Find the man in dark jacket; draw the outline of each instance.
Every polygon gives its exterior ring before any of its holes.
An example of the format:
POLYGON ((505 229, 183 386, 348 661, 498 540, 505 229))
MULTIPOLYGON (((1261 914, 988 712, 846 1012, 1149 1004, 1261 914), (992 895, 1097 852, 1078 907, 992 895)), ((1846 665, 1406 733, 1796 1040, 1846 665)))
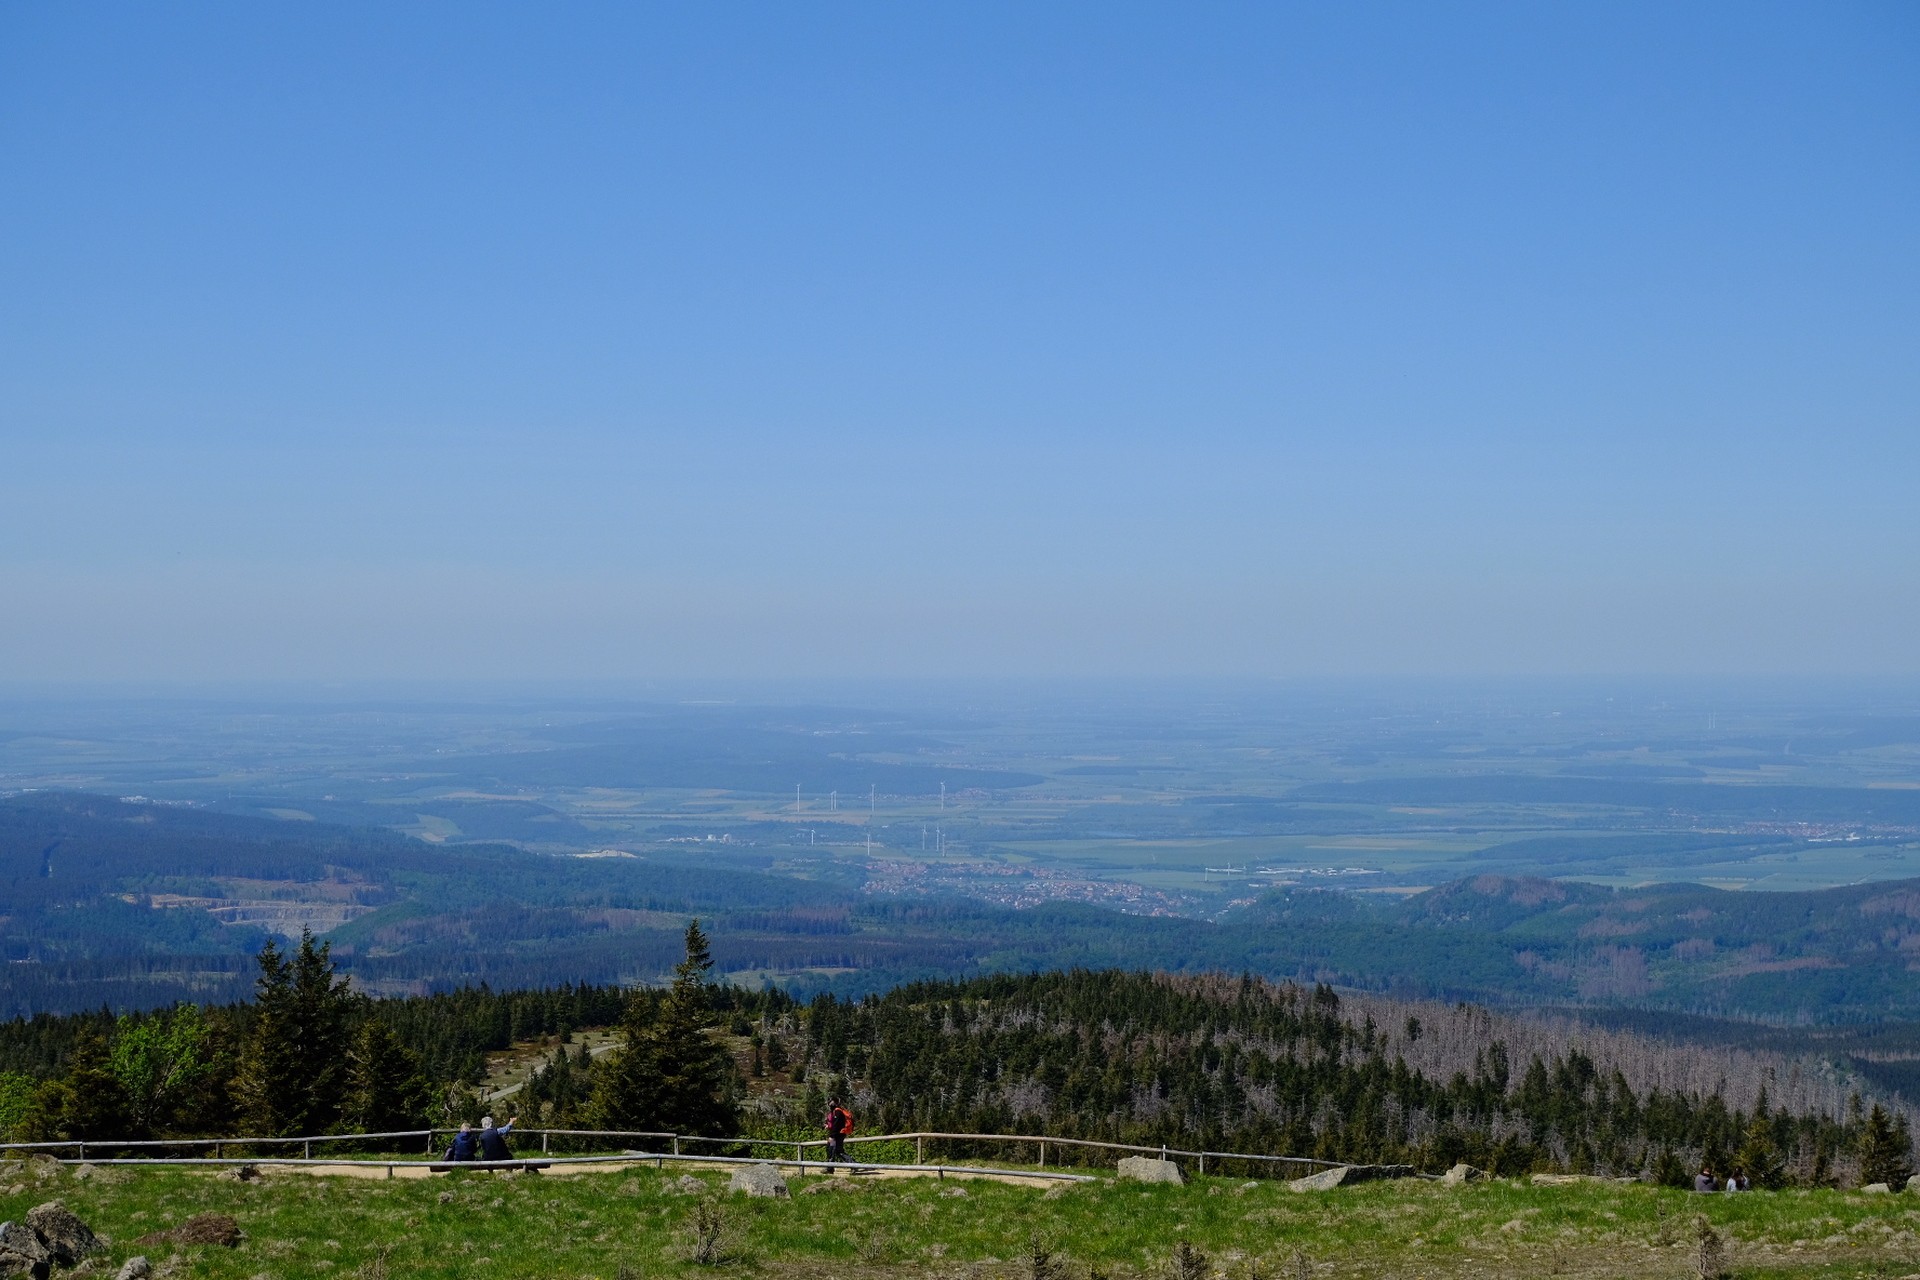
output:
POLYGON ((505 1140, 505 1135, 511 1131, 514 1122, 511 1118, 504 1126, 495 1128, 492 1117, 483 1117, 479 1141, 481 1153, 480 1158, 485 1161, 505 1161, 514 1158, 505 1140))
POLYGON ((463 1122, 445 1155, 448 1161, 462 1162, 476 1160, 478 1153, 478 1136, 473 1130, 470 1124, 463 1122))

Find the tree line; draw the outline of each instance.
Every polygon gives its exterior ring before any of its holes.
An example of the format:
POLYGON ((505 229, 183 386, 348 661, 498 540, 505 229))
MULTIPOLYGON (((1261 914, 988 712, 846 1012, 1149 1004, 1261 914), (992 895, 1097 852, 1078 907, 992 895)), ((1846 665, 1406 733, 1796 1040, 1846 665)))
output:
POLYGON ((576 1029, 618 1024, 623 1042, 590 1098, 593 1118, 609 1127, 723 1134, 733 1129, 739 1090, 725 1047, 707 1032, 729 1003, 779 1004, 780 996, 758 997, 708 982, 712 962, 706 937, 696 921, 686 930, 686 955, 667 991, 579 985, 509 993, 476 988, 438 995, 375 1001, 356 993, 337 971, 329 945, 307 934, 290 950, 271 940, 260 950, 253 1001, 211 1008, 188 1003, 145 1014, 41 1016, 0 1026, 0 1132, 17 1141, 144 1139, 206 1135, 270 1137, 402 1131, 479 1119, 485 1054, 534 1040, 568 1040, 576 1029))
POLYGON ((1902 1180, 1912 1171, 1908 1117, 1853 1094, 1834 1107, 1815 1106, 1764 1071, 1750 1094, 1686 1083, 1666 1062, 1635 1064, 1614 1047, 1522 1034, 1523 1024, 1472 1010, 1344 998, 1327 986, 1085 970, 918 983, 852 1001, 825 994, 802 1006, 776 989, 754 992, 711 981, 711 944, 697 921, 686 928, 682 959, 665 989, 584 986, 372 1000, 353 993, 321 941, 262 948, 254 1001, 211 1009, 185 1004, 155 1014, 22 1019, 0 1028, 0 1127, 20 1140, 389 1132, 477 1119, 486 1053, 542 1045, 547 1054, 511 1103, 528 1124, 714 1135, 792 1136, 812 1128, 830 1092, 850 1098, 865 1130, 1018 1133, 1444 1168, 1461 1160, 1503 1175, 1548 1170, 1643 1176, 1683 1185, 1700 1166, 1742 1170, 1759 1186, 1902 1180), (613 1026, 614 1049, 596 1058, 572 1033, 613 1026))
POLYGON ((1107 1141, 1413 1165, 1439 1171, 1461 1160, 1503 1175, 1548 1170, 1643 1176, 1682 1186, 1701 1165, 1742 1169, 1758 1186, 1817 1185, 1843 1180, 1902 1182, 1913 1171, 1907 1116, 1851 1094, 1836 1110, 1782 1107, 1761 1082, 1752 1100, 1736 1106, 1720 1082, 1709 1088, 1634 1083, 1620 1064, 1605 1068, 1578 1042, 1519 1056, 1499 1034, 1505 1024, 1441 1006, 1395 1005, 1404 1019, 1391 1029, 1326 986, 1120 972, 1070 971, 917 984, 851 1003, 823 996, 807 1008, 797 1052, 816 1070, 849 1079, 856 1104, 882 1130, 1045 1134, 1107 1141), (1492 1033, 1442 1071, 1415 1049, 1430 1035, 1420 1011, 1435 1025, 1468 1018, 1492 1033))

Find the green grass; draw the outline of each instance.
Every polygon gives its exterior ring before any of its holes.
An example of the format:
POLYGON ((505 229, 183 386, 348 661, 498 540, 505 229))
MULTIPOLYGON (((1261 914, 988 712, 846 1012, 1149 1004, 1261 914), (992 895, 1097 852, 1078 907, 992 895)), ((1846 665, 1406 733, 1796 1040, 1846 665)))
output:
POLYGON ((1039 1188, 953 1179, 854 1180, 846 1190, 771 1201, 724 1195, 725 1173, 667 1169, 524 1177, 468 1173, 426 1180, 379 1181, 285 1173, 248 1185, 194 1170, 139 1170, 80 1180, 69 1174, 37 1184, 21 1173, 0 1170, 0 1218, 17 1218, 32 1204, 59 1197, 113 1242, 111 1262, 144 1252, 157 1262, 178 1252, 173 1275, 239 1280, 301 1277, 598 1278, 696 1276, 1025 1276, 1024 1249, 1035 1233, 1071 1262, 1075 1280, 1092 1264, 1115 1277, 1158 1276, 1175 1241, 1186 1239, 1211 1256, 1217 1274, 1232 1278, 1286 1275, 1296 1248, 1312 1260, 1314 1276, 1473 1277, 1678 1277, 1689 1274, 1695 1215, 1704 1214, 1732 1244, 1732 1274, 1742 1277, 1896 1277, 1920 1271, 1920 1198, 1822 1191, 1704 1197, 1638 1186, 1533 1187, 1510 1182, 1452 1188, 1416 1182, 1365 1185, 1321 1194, 1293 1194, 1283 1184, 1202 1178, 1182 1189, 1102 1182, 1047 1196, 1039 1188), (233 1214, 249 1237, 235 1250, 134 1245, 135 1237, 208 1210, 233 1214), (717 1194, 733 1232, 732 1260, 717 1268, 687 1261, 688 1221, 704 1196, 717 1194), (683 1176, 700 1183, 700 1195, 682 1189, 683 1176))

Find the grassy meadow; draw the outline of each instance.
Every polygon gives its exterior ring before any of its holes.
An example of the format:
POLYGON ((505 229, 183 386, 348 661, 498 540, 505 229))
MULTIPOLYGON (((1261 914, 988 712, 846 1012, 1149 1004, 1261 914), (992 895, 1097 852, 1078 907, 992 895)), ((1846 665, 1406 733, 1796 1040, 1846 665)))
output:
POLYGON ((1693 1275, 1701 1216, 1727 1241, 1727 1274, 1739 1277, 1896 1277, 1920 1274, 1920 1197, 1812 1190, 1711 1197, 1610 1182, 1545 1187, 1507 1181, 1449 1188, 1432 1182, 1378 1183, 1323 1193, 1292 1193, 1283 1183, 1204 1178, 1182 1188, 1102 1181, 1061 1190, 962 1178, 795 1179, 789 1201, 727 1195, 724 1171, 668 1167, 522 1176, 474 1172, 424 1179, 378 1180, 271 1171, 256 1183, 182 1169, 107 1170, 36 1178, 18 1165, 0 1169, 0 1219, 17 1218, 34 1204, 58 1197, 114 1243, 95 1273, 142 1252, 166 1275, 238 1280, 303 1277, 630 1280, 635 1277, 1030 1277, 1030 1245, 1038 1239, 1064 1264, 1058 1278, 1163 1276, 1175 1243, 1185 1240, 1209 1259, 1205 1275, 1227 1277, 1679 1277, 1693 1275), (136 1244, 134 1239, 208 1210, 233 1215, 248 1237, 237 1248, 136 1244), (717 1242, 714 1262, 696 1262, 696 1226, 703 1219, 717 1242))

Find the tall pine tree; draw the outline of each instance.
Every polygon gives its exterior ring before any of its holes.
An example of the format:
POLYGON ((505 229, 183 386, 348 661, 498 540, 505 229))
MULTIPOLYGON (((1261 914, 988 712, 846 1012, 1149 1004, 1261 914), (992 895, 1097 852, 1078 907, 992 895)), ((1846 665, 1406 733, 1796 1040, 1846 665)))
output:
POLYGON ((648 992, 631 993, 622 1025, 623 1046, 610 1062, 597 1070, 592 1112, 595 1123, 608 1128, 721 1136, 737 1131, 734 1067, 725 1047, 709 1034, 712 1019, 707 974, 713 968, 708 939, 695 920, 689 924, 685 939, 685 955, 665 996, 657 1001, 648 992))
POLYGON ((1875 1103, 1866 1119, 1859 1143, 1862 1182, 1866 1184, 1887 1183, 1895 1190, 1903 1190, 1907 1179, 1913 1175, 1911 1137, 1904 1115, 1896 1119, 1889 1116, 1880 1104, 1875 1103))
POLYGON ((379 1018, 367 1018, 355 1036, 349 1056, 349 1067, 343 1119, 350 1130, 365 1133, 385 1133, 411 1129, 421 1122, 432 1102, 433 1090, 423 1074, 418 1056, 404 1046, 389 1026, 379 1018))
POLYGON ((310 932, 304 930, 298 950, 288 959, 271 939, 259 953, 255 1024, 234 1085, 241 1114, 249 1129, 262 1136, 287 1136, 327 1132, 340 1121, 347 1081, 347 1058, 350 1006, 349 981, 335 977, 328 944, 316 943, 310 932))
POLYGON ((32 1139, 63 1141, 126 1137, 131 1127, 126 1094, 113 1070, 106 1042, 90 1028, 77 1037, 63 1076, 41 1085, 35 1099, 35 1113, 26 1126, 32 1139))

